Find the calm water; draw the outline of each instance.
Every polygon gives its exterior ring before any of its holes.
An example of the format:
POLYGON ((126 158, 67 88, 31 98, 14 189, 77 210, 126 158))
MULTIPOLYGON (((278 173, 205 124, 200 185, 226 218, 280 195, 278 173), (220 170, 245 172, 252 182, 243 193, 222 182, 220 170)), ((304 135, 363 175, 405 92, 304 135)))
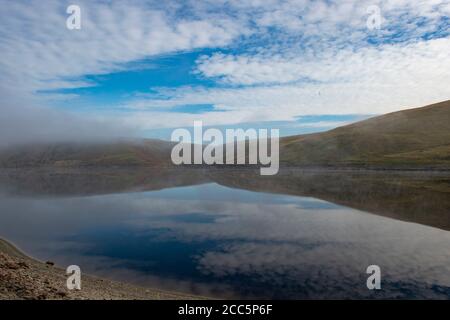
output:
POLYGON ((42 260, 51 260, 62 266, 78 264, 84 272, 152 287, 227 298, 450 298, 450 249, 448 176, 436 176, 417 179, 417 174, 387 178, 378 174, 353 176, 347 173, 328 176, 298 172, 275 178, 263 178, 244 173, 171 172, 121 173, 114 172, 76 173, 38 173, 2 172, 0 187, 0 236, 10 240, 26 252, 42 260), (380 265, 382 273, 382 291, 369 291, 366 286, 366 267, 373 264, 380 265), (415 192, 430 200, 428 205, 415 192))

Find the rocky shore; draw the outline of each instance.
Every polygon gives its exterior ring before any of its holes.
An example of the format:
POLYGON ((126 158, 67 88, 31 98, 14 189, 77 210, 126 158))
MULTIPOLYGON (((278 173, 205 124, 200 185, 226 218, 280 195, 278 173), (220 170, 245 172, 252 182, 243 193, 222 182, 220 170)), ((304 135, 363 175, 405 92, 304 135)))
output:
POLYGON ((7 241, 0 239, 0 300, 11 299, 17 300, 28 299, 51 300, 74 300, 78 299, 87 300, 149 300, 160 299, 164 300, 197 299, 203 299, 199 297, 178 293, 167 292, 158 290, 139 287, 105 279, 98 278, 93 276, 83 275, 81 290, 68 290, 66 286, 67 276, 64 269, 57 267, 51 262, 42 262, 28 257, 7 241))

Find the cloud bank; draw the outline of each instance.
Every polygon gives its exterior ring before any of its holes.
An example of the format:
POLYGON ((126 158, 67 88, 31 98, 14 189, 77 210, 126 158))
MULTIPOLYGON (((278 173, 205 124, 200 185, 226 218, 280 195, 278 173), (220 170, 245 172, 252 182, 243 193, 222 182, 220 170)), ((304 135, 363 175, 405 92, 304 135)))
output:
POLYGON ((80 94, 68 93, 63 90, 98 86, 88 75, 106 75, 139 67, 139 61, 185 52, 200 52, 191 69, 192 76, 208 81, 208 85, 194 83, 187 86, 149 86, 147 91, 129 92, 118 113, 112 107, 93 105, 91 111, 77 114, 92 130, 84 130, 93 133, 100 123, 127 131, 188 126, 195 120, 201 120, 207 125, 222 125, 264 121, 292 121, 303 115, 338 114, 378 114, 450 99, 450 33, 449 28, 450 0, 418 1, 288 1, 274 0, 242 1, 227 0, 179 1, 77 1, 82 11, 82 29, 75 31, 65 28, 67 3, 50 0, 45 1, 16 1, 8 3, 0 13, 0 50, 2 54, 0 65, 1 123, 3 140, 12 141, 14 134, 24 137, 54 135, 51 131, 65 133, 60 124, 67 115, 61 115, 62 120, 54 120, 51 110, 46 116, 28 116, 33 113, 43 115, 51 107, 68 108, 80 94), (196 113, 172 111, 176 107, 206 104, 213 106, 212 110, 196 113), (380 28, 371 29, 366 25, 371 14, 367 9, 374 5, 379 8, 380 28), (21 114, 27 114, 28 118, 18 119, 21 114))

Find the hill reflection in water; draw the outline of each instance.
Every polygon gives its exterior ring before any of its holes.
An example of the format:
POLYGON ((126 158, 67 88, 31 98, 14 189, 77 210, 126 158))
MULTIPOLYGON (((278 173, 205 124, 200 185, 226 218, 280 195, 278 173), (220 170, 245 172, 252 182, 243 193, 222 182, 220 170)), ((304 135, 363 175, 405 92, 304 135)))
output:
POLYGON ((444 173, 394 172, 321 171, 290 169, 272 177, 263 177, 253 170, 162 169, 141 171, 104 169, 93 171, 5 171, 1 173, 0 235, 11 240, 29 253, 39 258, 54 261, 61 265, 79 264, 85 272, 154 287, 227 298, 450 298, 450 235, 448 186, 450 177, 444 173), (382 272, 382 291, 371 291, 366 288, 366 267, 372 264, 380 265, 382 272))

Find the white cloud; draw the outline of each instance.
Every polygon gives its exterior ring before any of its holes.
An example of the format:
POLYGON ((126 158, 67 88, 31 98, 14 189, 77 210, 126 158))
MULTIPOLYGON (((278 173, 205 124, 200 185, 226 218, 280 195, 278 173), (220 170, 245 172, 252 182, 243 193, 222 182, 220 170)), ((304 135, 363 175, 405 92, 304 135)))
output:
POLYGON ((291 55, 266 57, 257 55, 231 55, 217 54, 202 57, 198 62, 198 72, 207 77, 216 77, 227 83, 241 85, 249 85, 275 83, 280 84, 306 80, 324 83, 324 84, 335 83, 367 82, 375 84, 381 83, 394 86, 400 83, 408 86, 426 82, 430 83, 448 80, 450 76, 450 38, 413 43, 409 43, 405 45, 386 45, 374 48, 363 48, 356 51, 349 49, 344 49, 331 56, 326 53, 312 57, 291 55))
POLYGON ((387 45, 375 48, 363 48, 355 52, 344 50, 333 56, 307 60, 300 58, 245 56, 237 56, 217 54, 199 61, 199 69, 206 77, 220 77, 223 81, 240 87, 204 89, 187 87, 175 90, 161 89, 155 94, 133 102, 129 107, 140 110, 133 120, 142 125, 158 126, 152 119, 164 119, 159 126, 169 126, 190 125, 194 119, 201 119, 209 125, 228 124, 256 121, 290 121, 301 115, 340 114, 379 114, 445 100, 450 98, 448 86, 450 82, 450 38, 446 38, 401 45, 387 45), (219 111, 195 115, 176 114, 173 118, 154 114, 153 107, 170 108, 177 105, 214 104, 219 111), (302 81, 305 77, 311 81, 302 81))
POLYGON ((202 77, 216 80, 223 84, 221 88, 186 87, 173 90, 157 88, 156 93, 131 102, 129 108, 141 110, 128 119, 144 127, 190 125, 194 119, 201 119, 210 125, 235 124, 240 122, 290 120, 300 115, 333 114, 374 114, 421 106, 450 98, 450 92, 447 84, 450 80, 450 37, 445 34, 429 40, 423 37, 431 32, 441 32, 442 18, 448 16, 448 1, 420 1, 413 4, 407 1, 383 1, 379 3, 383 19, 382 30, 372 32, 366 28, 367 7, 374 3, 370 1, 361 2, 347 1, 332 3, 321 1, 287 1, 282 4, 276 1, 251 1, 237 4, 232 2, 235 7, 251 13, 251 20, 256 23, 261 41, 255 41, 252 48, 232 53, 218 52, 199 58, 195 72, 202 77), (175 113, 168 117, 155 112, 154 108, 170 108, 177 105, 213 104, 218 111, 194 115, 175 113), (266 27, 275 27, 278 31, 266 37, 263 33, 266 27), (369 45, 369 37, 379 41, 378 45, 369 45))
POLYGON ((82 26, 81 30, 68 30, 64 21, 67 17, 65 4, 58 1, 32 1, 30 2, 13 2, 4 7, 1 14, 0 47, 2 54, 0 84, 3 90, 13 91, 19 89, 24 92, 31 93, 37 90, 45 90, 78 86, 84 86, 79 81, 84 75, 107 73, 126 68, 125 63, 160 54, 197 48, 225 46, 244 31, 246 27, 228 18, 208 19, 184 17, 180 20, 170 15, 170 10, 158 10, 155 5, 151 7, 142 2, 123 1, 110 3, 86 1, 80 1, 82 26))
POLYGON ((65 28, 65 3, 50 1, 11 2, 1 10, 0 47, 0 95, 18 108, 25 100, 27 104, 47 104, 49 98, 60 100, 61 96, 48 96, 43 101, 36 91, 96 85, 84 79, 88 74, 104 74, 130 67, 129 63, 157 55, 201 48, 216 48, 217 52, 199 59, 195 72, 199 76, 218 81, 221 85, 217 87, 185 87, 173 89, 155 88, 157 94, 141 95, 127 104, 131 111, 124 114, 108 112, 90 115, 103 121, 118 122, 143 129, 191 125, 193 120, 201 119, 208 125, 258 121, 293 120, 296 116, 314 114, 382 113, 449 99, 450 61, 450 38, 443 27, 450 10, 449 0, 417 1, 396 0, 376 1, 353 1, 259 0, 179 1, 161 2, 129 1, 111 2, 79 1, 82 11, 82 30, 72 31, 65 28), (200 114, 155 111, 154 107, 167 108, 191 104, 213 104, 217 111, 200 114), (379 4, 383 18, 381 30, 369 31, 366 26, 367 6, 379 4), (427 38, 432 33, 438 33, 433 40, 427 38), (220 48, 228 49, 225 55, 220 48))
POLYGON ((73 95, 51 94, 36 94, 40 91, 92 86, 96 84, 85 80, 85 76, 91 74, 104 74, 130 68, 127 64, 150 56, 198 48, 223 46, 228 44, 236 37, 246 31, 246 27, 240 23, 224 16, 211 19, 204 17, 176 16, 176 4, 161 6, 158 2, 130 1, 111 2, 77 1, 81 8, 81 30, 67 30, 66 25, 66 9, 67 3, 54 0, 47 1, 13 1, 3 5, 0 14, 0 94, 2 101, 0 108, 0 145, 34 140, 75 137, 82 135, 81 130, 97 136, 114 135, 111 127, 116 127, 117 135, 126 132, 120 124, 122 120, 104 115, 89 114, 89 120, 82 116, 52 111, 47 107, 49 102, 62 99, 70 100, 73 95), (104 122, 112 124, 105 127, 104 122))

